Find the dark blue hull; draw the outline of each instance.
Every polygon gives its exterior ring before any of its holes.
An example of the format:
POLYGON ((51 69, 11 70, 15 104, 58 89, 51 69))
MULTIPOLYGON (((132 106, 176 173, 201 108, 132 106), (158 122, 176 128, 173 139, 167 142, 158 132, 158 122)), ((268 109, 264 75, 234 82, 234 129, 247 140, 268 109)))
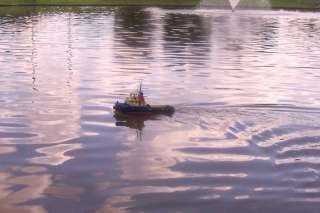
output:
POLYGON ((171 106, 166 105, 156 106, 144 105, 146 106, 133 106, 126 103, 121 103, 117 102, 114 106, 113 108, 115 111, 116 112, 127 114, 136 115, 142 115, 155 114, 159 114, 172 115, 174 112, 174 108, 171 106))

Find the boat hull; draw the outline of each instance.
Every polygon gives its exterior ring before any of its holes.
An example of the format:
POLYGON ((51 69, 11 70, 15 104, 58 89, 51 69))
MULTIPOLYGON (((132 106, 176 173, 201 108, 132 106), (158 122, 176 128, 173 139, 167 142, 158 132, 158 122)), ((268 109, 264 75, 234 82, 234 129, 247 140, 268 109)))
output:
POLYGON ((142 116, 156 114, 172 115, 174 112, 174 107, 167 105, 158 105, 150 106, 152 105, 138 106, 133 106, 126 103, 122 103, 118 102, 114 105, 113 109, 114 109, 116 113, 128 114, 129 115, 142 116))

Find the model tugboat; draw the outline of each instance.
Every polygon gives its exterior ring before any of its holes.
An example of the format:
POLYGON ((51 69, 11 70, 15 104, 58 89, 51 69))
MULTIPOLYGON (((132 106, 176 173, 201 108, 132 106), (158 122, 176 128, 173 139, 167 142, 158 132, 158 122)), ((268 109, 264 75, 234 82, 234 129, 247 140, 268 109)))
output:
POLYGON ((152 106, 146 103, 144 95, 142 91, 142 83, 140 83, 139 88, 138 90, 132 93, 130 93, 129 97, 126 98, 124 103, 119 102, 117 101, 114 106, 113 108, 115 112, 115 113, 129 115, 142 116, 146 116, 156 114, 162 114, 171 116, 174 112, 174 107, 167 105, 154 105, 152 106))

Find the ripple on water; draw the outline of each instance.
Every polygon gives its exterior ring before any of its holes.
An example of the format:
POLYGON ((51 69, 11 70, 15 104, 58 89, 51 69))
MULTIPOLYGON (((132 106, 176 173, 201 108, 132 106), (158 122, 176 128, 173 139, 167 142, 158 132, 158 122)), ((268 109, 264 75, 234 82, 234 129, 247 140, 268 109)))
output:
POLYGON ((231 11, 203 9, 174 9, 121 7, 57 8, 32 8, 14 8, 15 13, 21 10, 22 15, 0 16, 0 103, 0 156, 2 164, 0 168, 1 208, 11 212, 44 212, 48 211, 71 212, 95 211, 100 212, 180 212, 211 212, 213 208, 218 212, 279 212, 317 212, 319 201, 319 156, 320 89, 318 82, 320 27, 319 14, 312 13, 281 11, 231 11), (171 117, 159 117, 151 119, 128 119, 119 123, 113 116, 112 105, 116 100, 123 99, 136 85, 139 80, 144 80, 144 91, 148 101, 157 104, 167 103, 175 106, 177 112, 171 117))

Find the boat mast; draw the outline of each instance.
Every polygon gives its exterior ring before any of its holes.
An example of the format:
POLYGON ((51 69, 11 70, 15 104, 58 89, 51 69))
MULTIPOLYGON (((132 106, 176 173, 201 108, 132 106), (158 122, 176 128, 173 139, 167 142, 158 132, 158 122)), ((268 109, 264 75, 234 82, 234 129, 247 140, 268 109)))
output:
POLYGON ((142 92, 142 81, 140 81, 139 88, 139 94, 143 93, 142 92))

